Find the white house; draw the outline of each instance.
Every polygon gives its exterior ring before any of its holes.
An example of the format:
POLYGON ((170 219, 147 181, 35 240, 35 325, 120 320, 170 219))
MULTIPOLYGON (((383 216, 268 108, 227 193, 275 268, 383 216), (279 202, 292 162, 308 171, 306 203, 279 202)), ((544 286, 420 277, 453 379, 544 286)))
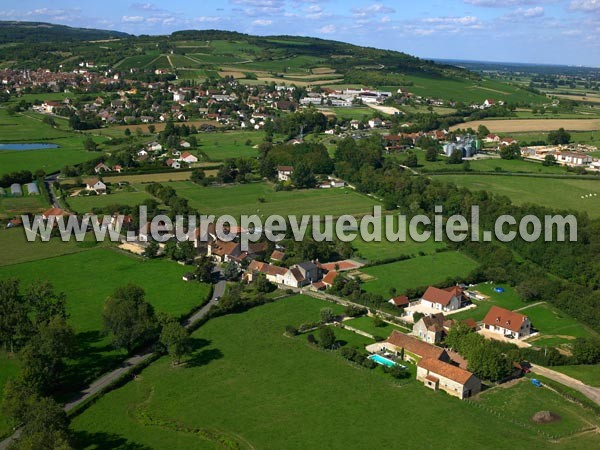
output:
POLYGON ((586 165, 592 163, 592 159, 590 156, 583 153, 567 152, 561 152, 556 155, 558 163, 560 163, 577 166, 586 165))
POLYGON ((417 380, 423 382, 425 386, 431 389, 436 390, 440 389, 453 396, 463 399, 468 398, 480 392, 482 387, 481 381, 469 371, 440 360, 431 358, 424 358, 417 363, 417 380))
POLYGON ((527 316, 493 305, 483 320, 483 328, 487 330, 502 336, 519 339, 530 335, 532 326, 530 321, 527 316))
POLYGON ((187 163, 194 163, 198 162, 198 158, 190 153, 188 152, 184 152, 180 155, 179 160, 182 161, 183 161, 187 163))
POLYGON ((105 163, 101 162, 95 166, 94 171, 97 173, 106 172, 110 172, 111 170, 105 163))
POLYGON ((423 305, 433 309, 445 312, 453 311, 461 308, 463 298, 462 289, 457 286, 445 289, 440 289, 430 286, 423 295, 421 299, 421 305, 423 305))
POLYGON ((100 180, 97 178, 93 178, 85 180, 85 185, 86 185, 85 189, 88 191, 93 191, 97 193, 98 194, 102 194, 106 193, 107 188, 105 184, 100 180))
POLYGON ((161 151, 163 148, 161 144, 155 141, 149 144, 148 145, 148 149, 151 151, 161 151))
POLYGON ((278 180, 281 181, 286 181, 290 180, 294 170, 293 166, 279 166, 277 167, 278 175, 278 180))

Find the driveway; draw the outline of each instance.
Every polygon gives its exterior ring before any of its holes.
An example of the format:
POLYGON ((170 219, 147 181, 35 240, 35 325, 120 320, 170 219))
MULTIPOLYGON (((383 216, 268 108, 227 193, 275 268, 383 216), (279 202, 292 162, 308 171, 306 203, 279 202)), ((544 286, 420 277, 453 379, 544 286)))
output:
POLYGON ((597 404, 600 405, 600 388, 587 385, 582 382, 567 375, 539 365, 531 364, 531 371, 535 373, 546 377, 552 380, 578 391, 597 404))

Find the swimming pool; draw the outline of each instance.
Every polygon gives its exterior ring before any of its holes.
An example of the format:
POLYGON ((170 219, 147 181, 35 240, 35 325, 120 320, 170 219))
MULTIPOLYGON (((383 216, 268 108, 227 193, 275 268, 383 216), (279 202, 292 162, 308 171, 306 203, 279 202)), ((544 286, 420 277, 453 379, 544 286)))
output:
POLYGON ((388 367, 392 367, 396 365, 400 365, 401 367, 406 368, 405 367, 389 359, 377 354, 372 355, 368 358, 374 361, 378 364, 387 366, 388 367))

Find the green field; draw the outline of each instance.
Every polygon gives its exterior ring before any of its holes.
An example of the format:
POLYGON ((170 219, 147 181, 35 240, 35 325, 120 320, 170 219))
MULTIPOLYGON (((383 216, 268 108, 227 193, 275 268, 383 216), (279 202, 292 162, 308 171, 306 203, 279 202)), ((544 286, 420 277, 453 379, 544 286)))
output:
POLYGON ((198 150, 206 154, 212 161, 221 161, 229 158, 248 157, 257 158, 259 150, 253 146, 261 144, 264 140, 264 134, 259 132, 249 131, 240 132, 235 130, 235 132, 211 133, 204 133, 198 136, 198 150), (250 145, 247 145, 247 141, 250 141, 250 145))
POLYGON ((23 197, 0 196, 0 219, 8 219, 28 213, 35 213, 43 211, 48 208, 48 205, 46 204, 42 195, 37 195, 29 196, 25 193, 23 197))
POLYGON ((375 326, 373 317, 363 316, 357 318, 348 320, 343 322, 344 325, 352 327, 370 334, 375 337, 387 338, 394 330, 400 331, 406 333, 412 330, 384 322, 381 326, 375 326))
POLYGON ((557 366, 552 367, 552 369, 565 374, 581 381, 591 386, 600 387, 600 363, 595 365, 579 365, 557 366))
POLYGON ((488 175, 484 176, 470 175, 444 175, 435 177, 438 181, 452 182, 461 187, 465 187, 473 191, 486 190, 493 193, 507 196, 514 203, 518 205, 528 204, 536 204, 561 210, 575 210, 588 213, 592 217, 600 217, 600 179, 593 178, 581 179, 538 178, 523 176, 495 176, 488 175), (580 198, 591 193, 598 194, 592 197, 580 198))
MULTIPOLYGON (((48 173, 56 171, 66 165, 72 165, 102 156, 100 152, 85 152, 83 145, 84 137, 65 129, 63 125, 58 129, 43 123, 39 114, 27 113, 10 116, 5 109, 0 109, 0 142, 4 143, 11 142, 35 143, 40 142, 57 144, 60 148, 52 149, 21 151, 10 151, 4 150, 0 151, 0 175, 19 170, 29 170, 34 172, 38 169, 42 169, 48 173)), ((104 138, 96 138, 95 142, 100 143, 104 142, 104 138)))
POLYGON ((455 319, 460 320, 468 318, 472 318, 477 321, 482 321, 490 308, 494 305, 511 310, 515 310, 529 305, 522 300, 513 287, 503 284, 482 283, 469 289, 477 291, 489 297, 489 299, 482 301, 473 300, 473 303, 477 305, 477 308, 456 313, 451 316, 455 319), (505 290, 502 294, 494 291, 494 287, 500 287, 505 290))
POLYGON ((518 87, 496 81, 485 79, 479 82, 464 79, 432 78, 421 76, 416 76, 411 75, 406 77, 406 79, 413 82, 412 86, 402 87, 415 95, 458 101, 481 103, 488 98, 510 102, 531 102, 537 104, 547 103, 547 99, 545 96, 534 94, 518 87))
MULTIPOLYGON (((0 267, 0 278, 18 277, 24 286, 35 280, 50 280, 57 291, 67 294, 67 308, 69 319, 77 334, 77 348, 74 360, 70 362, 67 372, 68 385, 73 388, 91 380, 122 359, 124 354, 111 346, 108 338, 102 334, 102 308, 105 300, 117 287, 130 283, 138 284, 145 289, 147 299, 155 308, 157 312, 166 312, 177 317, 186 314, 203 303, 209 292, 208 286, 200 283, 185 283, 180 277, 190 269, 167 260, 144 260, 110 249, 95 249, 52 258, 0 267)), ((7 431, 0 428, 0 435, 7 431)))
POLYGON ((419 257, 393 263, 364 268, 359 271, 375 278, 364 283, 362 287, 365 291, 382 295, 386 299, 390 297, 390 289, 395 288, 399 295, 407 289, 425 286, 441 282, 450 277, 466 276, 478 265, 472 260, 459 252, 448 251, 419 257))
POLYGON ((597 427, 600 423, 600 418, 592 411, 582 408, 578 405, 565 400, 561 395, 545 387, 539 388, 532 385, 528 379, 522 379, 515 385, 509 388, 497 387, 484 392, 473 401, 486 408, 490 408, 517 423, 530 427, 535 431, 558 437, 574 434, 585 428, 597 427), (548 410, 560 416, 560 420, 552 423, 538 424, 530 419, 536 412, 548 410))
MULTIPOLYGON (((103 195, 69 197, 67 200, 70 207, 74 212, 81 213, 90 212, 94 208, 102 208, 114 205, 121 205, 134 206, 138 205, 147 199, 152 198, 152 196, 146 192, 143 185, 134 185, 132 191, 119 190, 103 195)), ((104 182, 110 182, 110 178, 106 178, 104 182)))
POLYGON ((243 214, 256 214, 265 219, 270 215, 277 214, 286 216, 290 215, 317 214, 338 216, 346 214, 360 214, 372 212, 375 201, 367 197, 345 188, 283 191, 275 192, 273 185, 265 183, 257 183, 219 187, 202 187, 189 181, 166 183, 176 189, 179 195, 189 200, 190 205, 202 214, 229 215, 236 217, 243 214), (266 200, 262 203, 258 201, 260 197, 266 200))
MULTIPOLYGON (((476 406, 427 389, 413 381, 396 384, 387 375, 354 366, 332 353, 315 349, 308 345, 304 336, 289 338, 282 333, 285 325, 314 320, 320 308, 331 305, 311 298, 296 296, 237 315, 230 315, 209 321, 193 334, 195 350, 186 366, 172 369, 168 358, 162 358, 143 371, 137 379, 106 395, 73 420, 72 427, 79 441, 78 448, 150 448, 159 449, 222 448, 216 440, 227 441, 229 448, 292 449, 320 448, 335 449, 371 449, 375 438, 374 427, 389 423, 391 417, 402 417, 392 426, 387 425, 376 437, 377 446, 384 448, 439 448, 441 438, 445 448, 484 448, 492 441, 497 448, 541 448, 549 445, 546 439, 476 406), (449 417, 460 417, 460 426, 432 434, 432 425, 446 422, 449 417), (349 425, 338 432, 340 421, 349 425)), ((565 414, 576 409, 571 405, 557 405, 552 397, 540 396, 535 402, 535 408, 554 409, 565 414)), ((560 448, 582 448, 577 440, 560 448)), ((342 341, 349 333, 336 330, 342 341)), ((561 425, 550 424, 549 433, 561 425)), ((506 389, 504 394, 511 397, 513 391, 506 389)), ((588 418, 590 414, 582 410, 583 417, 588 418)), ((569 417, 569 427, 575 422, 569 417)))
MULTIPOLYGON (((535 328, 540 330, 544 337, 555 336, 559 337, 563 336, 574 337, 588 337, 595 333, 582 324, 564 313, 557 310, 546 304, 539 304, 522 310, 521 313, 527 315, 532 322, 535 328)), ((536 344, 534 339, 531 343, 536 344)))
POLYGON ((0 266, 8 265, 37 260, 51 258, 66 254, 75 253, 97 247, 111 245, 108 243, 97 243, 91 233, 86 236, 83 242, 70 241, 64 242, 58 238, 52 238, 47 242, 41 242, 39 239, 34 242, 27 242, 23 227, 0 230, 0 248, 2 248, 2 258, 0 258, 0 266))

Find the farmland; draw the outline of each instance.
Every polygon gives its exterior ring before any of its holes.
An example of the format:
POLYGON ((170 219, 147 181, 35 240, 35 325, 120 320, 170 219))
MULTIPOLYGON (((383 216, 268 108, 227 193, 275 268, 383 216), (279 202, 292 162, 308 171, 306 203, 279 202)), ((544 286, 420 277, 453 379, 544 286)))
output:
POLYGON ((47 208, 43 198, 41 195, 35 195, 33 196, 12 197, 8 196, 4 197, 0 196, 0 219, 5 219, 20 215, 20 214, 40 212, 47 208))
POLYGON ((407 289, 420 287, 441 282, 449 277, 466 276, 478 265, 467 257, 457 252, 448 251, 430 255, 422 256, 402 261, 360 269, 362 273, 374 278, 364 283, 363 287, 365 291, 381 295, 385 298, 389 298, 392 287, 400 294, 407 289))
POLYGON ((483 190, 506 196, 515 204, 520 205, 531 203, 561 210, 575 210, 588 213, 592 217, 600 217, 600 180, 590 179, 537 178, 522 176, 502 176, 490 175, 486 176, 468 175, 443 175, 435 178, 444 181, 451 182, 474 191, 483 190), (594 193, 598 195, 585 198, 580 197, 594 193))
POLYGON ((94 208, 104 208, 113 205, 118 205, 135 206, 152 197, 152 196, 145 191, 142 186, 131 186, 127 189, 121 190, 105 195, 81 196, 69 197, 67 200, 70 207, 74 212, 81 213, 89 212, 94 208))
MULTIPOLYGON (((413 447, 434 447, 439 444, 439 436, 431 433, 429 421, 441 422, 450 415, 461 417, 461 433, 444 433, 446 447, 480 448, 490 441, 501 442, 508 447, 543 447, 547 440, 494 414, 495 409, 502 411, 503 405, 494 405, 492 411, 479 409, 467 402, 460 402, 440 392, 435 393, 414 382, 404 383, 400 389, 388 377, 351 365, 330 352, 316 350, 307 345, 304 337, 288 338, 282 332, 286 324, 315 320, 320 308, 328 304, 311 298, 296 296, 257 308, 241 315, 232 315, 212 320, 194 333, 194 351, 185 367, 171 368, 169 359, 163 358, 144 370, 138 379, 106 395, 75 419, 71 425, 82 448, 144 447, 178 449, 217 447, 215 439, 228 441, 240 448, 372 448, 374 424, 386 422, 398 412, 398 405, 414 413, 404 415, 402 421, 377 438, 392 448, 398 441, 413 447), (342 433, 331 434, 331 430, 338 426, 340 413, 351 425, 342 433), (363 420, 367 410, 369 420, 363 420)), ((574 406, 557 404, 555 397, 542 396, 535 401, 538 409, 554 409, 559 413, 577 410, 574 406)), ((549 424, 545 430, 549 433, 562 431, 562 424, 549 424)), ((569 416, 568 427, 577 426, 576 418, 569 416)), ((513 398, 513 390, 502 390, 507 399, 513 398)), ((340 332, 343 341, 348 332, 340 332)))
POLYGON ((189 200, 190 206, 198 210, 201 214, 230 215, 237 217, 243 214, 256 214, 264 218, 274 214, 284 215, 323 214, 330 214, 336 216, 347 214, 362 214, 372 212, 372 207, 376 204, 374 200, 348 189, 318 189, 275 192, 273 185, 266 183, 257 183, 219 187, 202 187, 191 182, 183 181, 166 184, 175 189, 180 196, 189 200), (261 197, 265 202, 258 201, 261 197))
POLYGON ((198 149, 209 157, 210 160, 219 161, 229 158, 248 157, 256 158, 258 155, 258 150, 254 147, 264 142, 264 133, 249 131, 247 132, 207 133, 200 135, 198 140, 199 144, 198 149))
POLYGON ((470 128, 477 129, 479 125, 485 125, 491 132, 498 133, 536 132, 547 132, 563 128, 568 131, 581 131, 600 130, 600 119, 509 119, 505 120, 491 119, 492 120, 474 121, 468 122, 453 126, 450 130, 470 128))

